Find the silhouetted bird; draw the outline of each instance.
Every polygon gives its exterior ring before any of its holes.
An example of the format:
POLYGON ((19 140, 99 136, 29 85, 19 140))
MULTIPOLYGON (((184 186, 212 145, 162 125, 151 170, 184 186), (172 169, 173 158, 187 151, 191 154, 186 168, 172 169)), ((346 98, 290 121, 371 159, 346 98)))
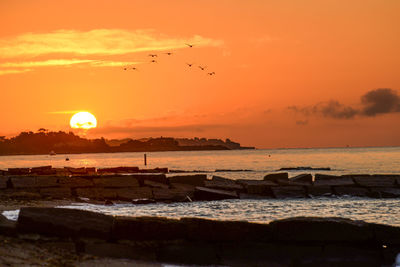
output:
POLYGON ((147 56, 153 57, 153 58, 158 56, 156 55, 158 54, 150 54, 147 56))
POLYGON ((187 43, 185 44, 191 48, 194 46, 191 44, 187 44, 187 43))
POLYGON ((157 63, 157 61, 153 59, 152 61, 151 59, 151 63, 157 63))
POLYGON ((185 63, 189 66, 187 67, 192 67, 193 65, 193 63, 185 63))
POLYGON ((214 73, 216 72, 208 72, 210 73, 206 73, 211 76, 216 74, 214 73))
POLYGON ((132 67, 132 70, 139 70, 135 67, 132 67))
POLYGON ((165 54, 169 55, 169 56, 173 54, 172 52, 166 52, 165 54))
POLYGON ((126 66, 124 69, 125 70, 127 70, 126 66))
POLYGON ((206 66, 202 67, 204 66, 198 66, 201 70, 205 70, 206 66))

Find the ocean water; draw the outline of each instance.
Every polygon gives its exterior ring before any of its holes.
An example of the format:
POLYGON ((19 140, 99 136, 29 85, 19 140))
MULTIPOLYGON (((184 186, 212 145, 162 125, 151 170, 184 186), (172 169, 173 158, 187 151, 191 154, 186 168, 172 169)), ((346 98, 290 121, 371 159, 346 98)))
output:
MULTIPOLYGON (((147 168, 162 167, 178 170, 196 170, 205 172, 210 176, 215 174, 234 179, 261 179, 265 174, 273 172, 283 167, 295 167, 304 166, 316 168, 323 167, 330 167, 331 171, 290 171, 290 177, 305 172, 311 173, 346 174, 352 173, 385 174, 400 174, 400 147, 386 147, 382 148, 348 148, 249 150, 225 151, 161 152, 146 153, 148 161, 147 168), (231 170, 235 171, 214 172, 218 169, 231 170)), ((165 204, 161 203, 144 205, 120 204, 109 206, 77 203, 67 208, 84 209, 119 216, 160 216, 177 218, 184 217, 195 217, 230 220, 244 220, 256 222, 267 222, 278 219, 297 216, 343 217, 371 222, 400 226, 400 199, 376 199, 349 197, 334 197, 330 198, 298 199, 231 200, 165 204)), ((99 154, 91 154, 20 156, 6 156, 0 157, 0 169, 5 169, 9 167, 27 167, 49 165, 56 167, 70 166, 75 167, 92 166, 96 167, 137 166, 143 168, 143 153, 103 153, 99 154), (64 161, 67 156, 71 161, 64 161)), ((15 219, 19 211, 8 211, 5 215, 15 219)))
POLYGON ((140 152, 128 153, 109 153, 87 154, 54 155, 0 156, 0 169, 5 169, 11 167, 28 167, 50 165, 54 167, 97 167, 136 166, 144 168, 167 167, 172 170, 205 171, 212 175, 215 170, 248 170, 244 171, 216 172, 221 176, 234 179, 261 179, 266 174, 277 170, 283 167, 297 167, 301 166, 317 168, 324 167, 330 167, 332 171, 290 171, 291 176, 304 172, 314 173, 345 174, 351 173, 386 174, 400 173, 400 147, 377 147, 375 148, 350 148, 284 149, 238 150, 221 151, 147 152, 147 166, 144 166, 144 153, 140 152), (69 161, 64 160, 68 157, 69 161))

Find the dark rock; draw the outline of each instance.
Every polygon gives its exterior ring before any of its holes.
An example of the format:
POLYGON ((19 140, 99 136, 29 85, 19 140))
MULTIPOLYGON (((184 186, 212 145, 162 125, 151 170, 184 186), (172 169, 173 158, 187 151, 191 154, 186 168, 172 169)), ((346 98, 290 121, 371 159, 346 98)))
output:
POLYGON ((113 217, 97 213, 80 210, 60 208, 49 208, 30 207, 26 208, 21 208, 17 224, 17 228, 18 232, 31 233, 36 233, 45 235, 67 237, 90 237, 108 239, 110 236, 114 220, 113 217))
POLYGON ((65 187, 76 188, 81 187, 79 188, 89 187, 93 187, 94 185, 93 181, 90 176, 86 177, 81 177, 74 176, 70 177, 62 177, 58 178, 58 185, 61 186, 65 187))
POLYGON ((175 188, 171 188, 167 189, 163 188, 155 188, 151 191, 153 191, 153 196, 155 200, 160 201, 177 201, 179 202, 186 201, 187 197, 193 198, 194 194, 194 187, 192 191, 187 192, 189 191, 182 190, 175 188))
POLYGON ((16 233, 16 222, 9 220, 4 216, 0 213, 0 235, 5 235, 14 236, 16 233))
POLYGON ((36 181, 35 177, 27 176, 15 176, 10 178, 11 183, 13 188, 29 188, 36 187, 36 181))
POLYGON ((320 266, 361 266, 370 267, 381 266, 381 252, 377 249, 373 247, 369 246, 358 245, 334 244, 329 244, 324 246, 323 254, 321 255, 322 261, 320 266))
POLYGON ((38 190, 20 189, 22 190, 12 190, 5 192, 3 192, 8 198, 22 200, 35 200, 40 199, 43 197, 39 194, 38 190))
POLYGON ((85 167, 77 168, 69 167, 65 167, 63 168, 71 174, 76 175, 84 175, 88 174, 88 173, 85 167))
POLYGON ((30 174, 30 168, 8 168, 8 174, 11 175, 25 175, 30 174))
POLYGON ((183 239, 185 235, 185 229, 181 221, 174 219, 169 219, 161 217, 124 217, 116 217, 115 218, 112 236, 116 239, 137 240, 166 240, 183 239))
POLYGON ((32 174, 43 175, 47 175, 56 174, 56 170, 51 168, 53 167, 51 166, 42 166, 38 167, 35 167, 31 168, 31 172, 32 174))
POLYGON ((143 184, 145 186, 153 187, 155 188, 159 188, 168 189, 169 187, 170 186, 165 183, 161 183, 153 181, 148 179, 144 179, 143 184))
POLYGON ((8 171, 4 170, 0 170, 0 176, 4 176, 8 174, 8 171))
POLYGON ((321 174, 317 174, 319 173, 315 174, 315 181, 319 181, 324 180, 324 181, 329 180, 333 180, 343 178, 340 176, 333 175, 321 174))
POLYGON ((307 170, 318 170, 329 171, 332 169, 328 167, 321 167, 323 168, 315 167, 317 168, 310 167, 306 167, 300 166, 302 167, 286 167, 279 169, 280 171, 285 170, 293 170, 298 171, 302 170, 300 171, 307 170))
POLYGON ((35 186, 38 187, 42 188, 47 187, 55 187, 59 185, 58 181, 58 177, 54 176, 38 176, 36 177, 35 178, 35 186))
POLYGON ((7 187, 8 178, 6 177, 1 177, 0 175, 0 189, 6 189, 7 187))
POLYGON ((152 190, 150 187, 132 187, 128 188, 119 188, 115 189, 115 193, 117 194, 117 198, 121 200, 130 201, 134 199, 138 199, 151 198, 153 197, 152 190))
POLYGON ((337 186, 333 187, 333 191, 334 191, 336 195, 343 196, 343 195, 352 196, 366 197, 369 196, 369 190, 365 188, 350 186, 346 186, 344 187, 340 186, 336 187, 337 186))
POLYGON ((67 199, 72 197, 71 189, 69 188, 64 187, 61 187, 57 188, 41 188, 40 190, 40 194, 44 197, 50 197, 54 199, 67 199))
POLYGON ((307 188, 307 192, 309 196, 331 196, 333 193, 332 188, 329 186, 308 186, 307 188))
POLYGON ((299 217, 285 219, 274 221, 270 223, 272 233, 276 241, 310 241, 326 243, 333 242, 357 242, 374 241, 374 234, 368 224, 362 221, 358 221, 342 218, 299 217))
POLYGON ((163 262, 168 262, 177 264, 185 266, 220 266, 219 245, 213 243, 193 242, 176 242, 168 245, 161 246, 157 253, 157 260, 163 262))
POLYGON ((273 186, 275 187, 271 187, 272 192, 275 197, 279 199, 284 198, 305 198, 306 196, 306 192, 304 187, 302 186, 273 186))
POLYGON ((170 183, 175 183, 188 184, 196 186, 204 186, 205 180, 207 179, 207 175, 199 174, 197 175, 190 175, 174 176, 168 177, 170 183))
POLYGON ((141 185, 144 185, 144 181, 148 181, 160 183, 165 184, 169 184, 169 180, 167 178, 165 174, 135 174, 130 176, 137 179, 141 185))
POLYGON ((318 178, 320 179, 315 179, 314 184, 316 186, 354 186, 355 184, 353 180, 351 178, 347 177, 340 177, 336 179, 327 178, 329 179, 324 179, 318 178))
POLYGON ((238 182, 236 183, 243 185, 246 190, 247 194, 258 194, 263 195, 272 196, 271 186, 276 186, 277 184, 271 181, 267 180, 250 180, 240 179, 235 181, 238 182))
POLYGON ((388 175, 374 175, 372 176, 355 176, 353 179, 356 184, 360 186, 367 187, 391 187, 395 186, 396 181, 396 177, 388 175))
POLYGON ((287 177, 289 177, 287 172, 283 172, 285 173, 274 173, 265 175, 264 178, 265 181, 271 181, 276 182, 278 180, 286 180, 290 179, 287 177))
POLYGON ((133 201, 132 199, 132 204, 152 204, 157 202, 153 199, 134 199, 133 201))
POLYGON ((96 188, 92 187, 94 188, 76 188, 75 190, 77 197, 82 198, 82 197, 92 199, 104 200, 105 199, 117 199, 117 196, 116 189, 110 188, 96 188))
POLYGON ((96 171, 101 174, 108 173, 137 173, 139 172, 139 168, 137 167, 116 167, 112 168, 101 168, 96 171))
POLYGON ((214 189, 203 187, 196 187, 194 192, 194 196, 195 200, 214 200, 231 199, 235 199, 239 197, 235 191, 230 191, 214 189))
POLYGON ((381 187, 378 187, 374 188, 370 188, 372 195, 373 195, 379 198, 399 198, 400 196, 400 188, 396 188, 388 187, 390 188, 381 187))
POLYGON ((254 170, 240 169, 216 169, 215 172, 250 172, 254 170))
POLYGON ((107 199, 106 201, 105 199, 104 205, 109 206, 115 205, 114 204, 111 200, 107 199))
POLYGON ((242 199, 269 199, 273 198, 272 194, 262 194, 264 195, 256 194, 252 194, 240 192, 239 194, 239 198, 242 199))
POLYGON ((157 168, 159 167, 152 169, 142 169, 138 171, 141 173, 168 173, 168 168, 157 168))
POLYGON ((124 187, 139 187, 139 183, 138 180, 130 175, 125 175, 115 176, 109 175, 111 176, 104 176, 93 179, 94 185, 97 187, 111 187, 115 188, 124 187))
POLYGON ((272 239, 272 234, 268 224, 263 224, 251 223, 243 221, 221 221, 197 218, 180 218, 186 229, 186 239, 194 241, 215 242, 217 241, 222 242, 233 242, 256 241, 268 241, 272 239))
POLYGON ((289 179, 292 182, 299 182, 311 184, 313 182, 313 178, 311 174, 301 174, 299 175, 298 175, 289 179))
POLYGON ((395 245, 400 245, 400 227, 391 226, 389 225, 370 223, 370 227, 372 228, 374 233, 375 239, 378 245, 384 245, 388 246, 395 245))
POLYGON ((217 176, 213 176, 211 180, 205 180, 205 186, 211 188, 229 190, 242 190, 244 189, 243 185, 237 183, 233 180, 217 176))
MULTIPOLYGON (((129 242, 125 242, 121 243, 117 242, 116 243, 106 242, 99 240, 85 240, 84 245, 84 253, 104 258, 104 257, 115 258, 132 259, 145 261, 149 261, 156 262, 156 246, 146 243, 147 244, 141 244, 137 242, 133 244, 129 244, 129 242)), ((142 266, 141 264, 137 266, 142 266)))

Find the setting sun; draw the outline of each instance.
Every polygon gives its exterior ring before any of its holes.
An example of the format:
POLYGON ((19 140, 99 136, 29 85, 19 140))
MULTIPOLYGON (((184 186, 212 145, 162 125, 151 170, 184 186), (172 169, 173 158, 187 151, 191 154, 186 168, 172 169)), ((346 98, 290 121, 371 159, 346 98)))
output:
POLYGON ((77 128, 86 129, 95 128, 97 125, 97 121, 94 115, 88 112, 78 112, 71 117, 70 124, 71 128, 77 128))

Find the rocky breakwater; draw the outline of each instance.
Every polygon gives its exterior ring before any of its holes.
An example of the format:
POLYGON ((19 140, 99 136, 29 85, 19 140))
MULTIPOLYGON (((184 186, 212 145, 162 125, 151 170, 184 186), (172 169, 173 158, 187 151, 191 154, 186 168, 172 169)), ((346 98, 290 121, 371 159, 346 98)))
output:
POLYGON ((121 167, 95 170, 95 168, 71 168, 55 169, 49 166, 26 169, 10 169, 4 174, 0 176, 0 198, 45 199, 68 199, 80 201, 94 200, 105 201, 110 204, 113 200, 137 203, 170 202, 231 199, 298 198, 340 196, 348 196, 382 198, 400 198, 400 175, 347 175, 337 176, 321 174, 312 175, 305 173, 290 178, 287 172, 279 172, 266 175, 262 180, 252 180, 242 179, 234 180, 214 175, 210 180, 205 174, 183 175, 168 175, 168 168, 159 168, 148 170, 141 170, 136 167, 121 167))
POLYGON ((296 217, 271 222, 267 224, 250 223, 243 221, 218 221, 195 218, 172 219, 156 217, 114 217, 86 211, 57 208, 22 208, 17 222, 11 222, 0 216, 0 235, 8 235, 34 242, 47 243, 52 246, 71 251, 78 254, 90 254, 102 257, 129 258, 154 262, 234 266, 380 266, 392 264, 400 250, 400 228, 386 225, 375 224, 341 218, 296 217))

